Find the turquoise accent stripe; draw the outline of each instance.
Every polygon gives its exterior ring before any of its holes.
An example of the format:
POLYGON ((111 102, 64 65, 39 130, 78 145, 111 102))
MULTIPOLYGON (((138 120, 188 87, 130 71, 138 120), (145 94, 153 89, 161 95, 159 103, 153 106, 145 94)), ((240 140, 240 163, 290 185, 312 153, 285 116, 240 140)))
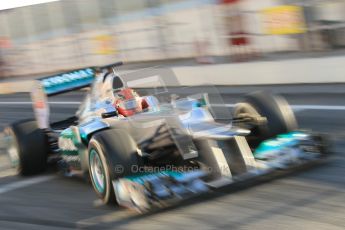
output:
POLYGON ((258 156, 265 153, 270 152, 278 151, 286 147, 292 146, 298 144, 300 140, 301 139, 305 138, 309 135, 299 131, 294 131, 296 132, 292 132, 278 135, 276 138, 267 140, 262 142, 255 150, 254 152, 254 156, 258 156))
POLYGON ((42 83, 44 90, 47 95, 53 94, 65 91, 70 89, 83 87, 86 86, 90 85, 93 81, 95 76, 94 70, 91 68, 87 68, 85 69, 84 69, 73 71, 58 75, 45 78, 40 80, 42 83))

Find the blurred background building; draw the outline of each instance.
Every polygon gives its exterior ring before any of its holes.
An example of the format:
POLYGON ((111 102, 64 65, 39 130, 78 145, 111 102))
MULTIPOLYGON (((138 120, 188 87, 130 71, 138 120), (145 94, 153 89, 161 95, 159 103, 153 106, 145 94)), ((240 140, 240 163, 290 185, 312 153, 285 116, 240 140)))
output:
POLYGON ((112 0, 61 0, 48 3, 0 11, 0 54, 1 76, 8 76, 45 73, 110 63, 119 60, 134 62, 188 59, 196 63, 219 63, 258 60, 277 55, 281 58, 315 53, 325 55, 344 52, 345 44, 345 0, 128 0, 124 1, 112 0))

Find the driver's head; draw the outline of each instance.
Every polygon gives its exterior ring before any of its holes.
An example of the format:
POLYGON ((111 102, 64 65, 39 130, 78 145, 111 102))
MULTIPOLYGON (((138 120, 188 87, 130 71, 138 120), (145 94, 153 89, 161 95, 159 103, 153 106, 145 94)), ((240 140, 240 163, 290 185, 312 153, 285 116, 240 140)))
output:
POLYGON ((131 116, 139 112, 142 112, 143 108, 142 105, 142 101, 141 97, 132 89, 130 88, 126 88, 118 91, 114 92, 115 102, 114 100, 114 105, 117 109, 119 114, 120 114, 127 117, 127 116, 131 116))

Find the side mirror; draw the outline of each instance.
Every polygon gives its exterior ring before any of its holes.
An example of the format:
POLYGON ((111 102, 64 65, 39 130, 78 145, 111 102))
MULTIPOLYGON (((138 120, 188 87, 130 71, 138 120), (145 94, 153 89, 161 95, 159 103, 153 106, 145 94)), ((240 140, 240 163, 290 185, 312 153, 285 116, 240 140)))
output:
POLYGON ((118 112, 114 110, 115 111, 105 112, 101 114, 102 118, 106 118, 113 117, 118 115, 118 112))

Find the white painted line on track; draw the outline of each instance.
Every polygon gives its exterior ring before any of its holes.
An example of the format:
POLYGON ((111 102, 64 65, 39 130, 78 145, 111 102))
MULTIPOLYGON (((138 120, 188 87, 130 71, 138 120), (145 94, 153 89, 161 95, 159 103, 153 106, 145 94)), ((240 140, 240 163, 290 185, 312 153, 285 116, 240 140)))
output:
MULTIPOLYGON (((50 101, 52 102, 48 102, 48 104, 52 104, 52 105, 56 104, 61 105, 59 104, 64 105, 75 105, 83 103, 81 102, 77 102, 69 101, 65 102, 59 101, 53 102, 55 101, 50 101)), ((0 105, 30 105, 33 103, 28 101, 29 102, 0 102, 0 105)))
POLYGON ((56 102, 53 101, 49 102, 48 100, 48 104, 56 104, 60 105, 60 104, 64 105, 68 104, 66 105, 77 105, 82 103, 83 102, 71 101, 66 102, 54 101, 56 102))
POLYGON ((290 106, 295 110, 296 109, 315 110, 345 110, 345 106, 335 106, 319 105, 294 105, 290 106))
MULTIPOLYGON (((345 110, 345 106, 337 106, 319 105, 291 105, 292 109, 295 110, 341 110, 341 111, 345 110)), ((235 104, 212 104, 212 106, 217 107, 231 107, 231 108, 235 107, 235 104)))
POLYGON ((32 185, 41 183, 47 181, 51 180, 56 177, 55 176, 49 175, 45 176, 35 177, 34 178, 26 179, 20 181, 14 182, 0 186, 0 194, 3 194, 8 192, 26 187, 28 187, 32 185))

